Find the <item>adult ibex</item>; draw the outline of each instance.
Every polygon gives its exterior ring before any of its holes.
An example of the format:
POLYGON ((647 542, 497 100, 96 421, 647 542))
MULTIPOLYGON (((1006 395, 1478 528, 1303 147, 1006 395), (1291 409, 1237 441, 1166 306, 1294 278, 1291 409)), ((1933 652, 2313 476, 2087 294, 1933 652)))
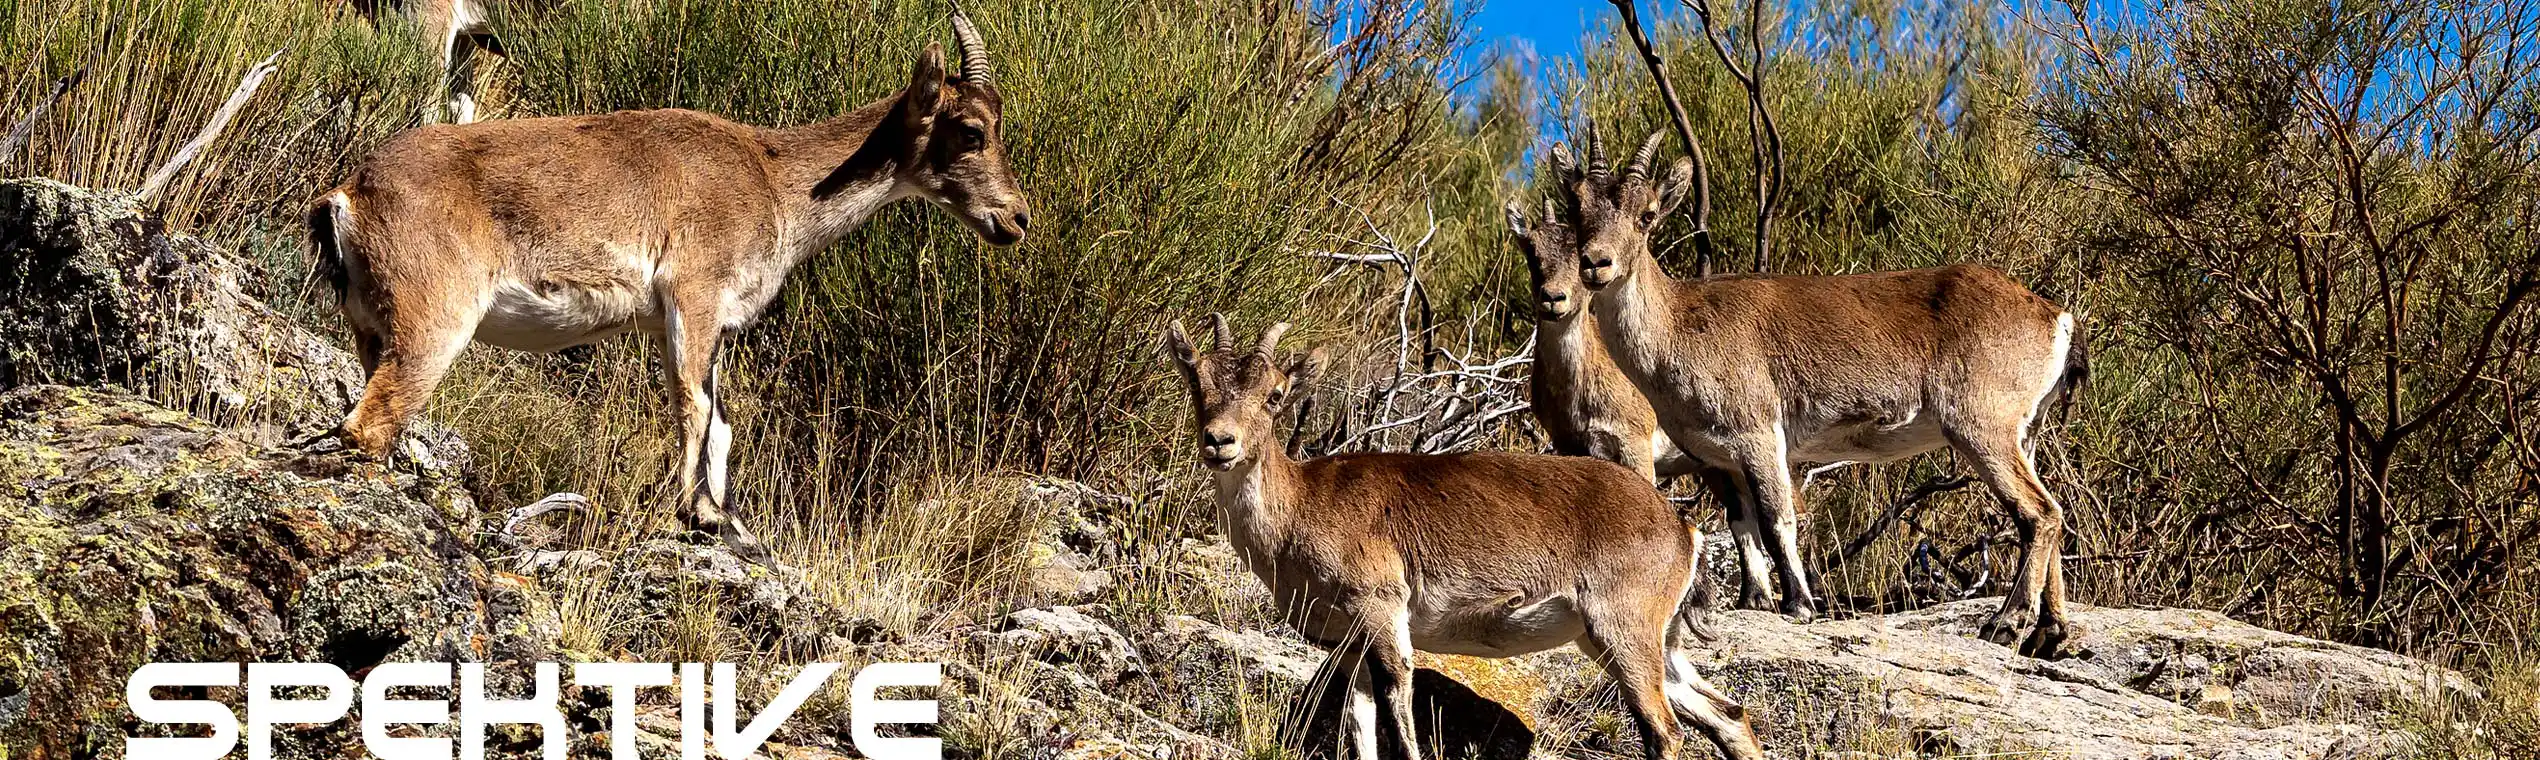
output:
POLYGON ((1676 281, 1663 271, 1650 253, 1649 233, 1683 201, 1693 172, 1690 160, 1678 159, 1663 180, 1650 174, 1661 136, 1653 133, 1622 172, 1613 172, 1592 136, 1586 170, 1556 150, 1554 164, 1574 202, 1584 281, 1596 291, 1591 307, 1609 353, 1651 403, 1669 436, 1689 454, 1727 472, 1743 498, 1732 509, 1746 563, 1744 605, 1763 607, 1764 572, 1759 543, 1768 547, 1780 574, 1783 612, 1805 620, 1816 611, 1796 542, 1799 495, 1791 473, 1800 462, 1879 462, 1950 446, 2012 511, 2022 542, 2020 570, 2001 609, 1980 630, 1985 639, 2008 646, 2026 630, 2022 653, 2050 656, 2066 637, 2061 549, 2062 509, 2035 472, 2028 450, 2032 428, 2052 394, 2083 375, 2072 315, 1995 270, 1971 265, 1844 276, 1728 276, 1676 281))
POLYGON ((1001 97, 977 29, 957 11, 951 20, 962 55, 960 71, 948 71, 940 44, 921 51, 906 89, 829 121, 788 128, 759 128, 692 111, 662 110, 423 127, 400 134, 370 154, 348 182, 321 198, 308 217, 321 273, 336 289, 370 382, 340 432, 365 451, 383 457, 470 339, 517 350, 554 351, 637 329, 666 336, 665 369, 681 407, 686 435, 679 475, 679 513, 692 527, 717 533, 746 555, 763 556, 754 536, 726 513, 730 431, 718 399, 718 348, 765 309, 791 270, 894 201, 917 196, 950 210, 989 243, 1007 246, 1024 238, 1029 207, 1007 165, 1001 134, 1001 97))
POLYGON ((1275 415, 1327 362, 1321 349, 1282 360, 1275 351, 1286 324, 1274 325, 1256 345, 1239 347, 1222 316, 1213 323, 1214 348, 1200 351, 1177 321, 1166 334, 1165 346, 1193 396, 1201 463, 1212 471, 1222 529, 1272 595, 1284 621, 1332 654, 1323 673, 1348 679, 1350 733, 1359 758, 1417 758, 1411 696, 1413 649, 1483 657, 1512 657, 1574 642, 1616 681, 1642 733, 1647 758, 1672 758, 1681 746, 1676 717, 1692 720, 1732 760, 1761 758, 1741 706, 1709 685, 1676 650, 1698 550, 1694 530, 1649 482, 1611 463, 1580 457, 1495 452, 1441 455, 1356 452, 1300 462, 1289 459, 1273 428, 1275 415))

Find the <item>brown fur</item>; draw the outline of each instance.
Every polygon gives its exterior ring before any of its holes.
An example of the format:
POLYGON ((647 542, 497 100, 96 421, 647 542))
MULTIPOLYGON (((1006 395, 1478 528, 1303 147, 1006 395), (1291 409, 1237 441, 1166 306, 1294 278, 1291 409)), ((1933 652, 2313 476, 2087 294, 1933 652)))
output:
POLYGON ((755 554, 756 540, 727 516, 724 471, 730 436, 716 392, 718 349, 727 336, 756 319, 797 263, 832 244, 883 205, 902 197, 923 197, 951 211, 991 244, 1017 243, 1028 226, 1028 205, 1006 165, 1001 136, 1001 98, 992 84, 953 77, 937 44, 919 55, 908 89, 829 121, 789 128, 759 128, 692 111, 664 110, 422 127, 387 140, 311 213, 322 270, 338 277, 342 305, 371 378, 363 398, 342 426, 343 433, 364 450, 384 457, 469 339, 525 350, 555 351, 633 329, 666 335, 666 367, 683 413, 686 452, 681 468, 681 516, 755 554))
POLYGON ((1680 746, 1676 718, 1694 719, 1727 757, 1748 760, 1761 757, 1741 710, 1673 654, 1698 548, 1696 535, 1649 481, 1613 464, 1586 458, 1497 452, 1445 455, 1364 453, 1293 462, 1275 436, 1274 417, 1296 389, 1322 370, 1321 350, 1283 362, 1274 357, 1279 325, 1255 347, 1237 348, 1220 320, 1216 348, 1201 352, 1176 323, 1165 342, 1193 396, 1203 460, 1213 470, 1223 529, 1251 569, 1270 590, 1286 623, 1335 654, 1324 666, 1328 682, 1347 681, 1354 699, 1372 703, 1373 723, 1352 713, 1360 748, 1391 759, 1417 757, 1411 711, 1411 650, 1506 658, 1575 642, 1617 681, 1642 732, 1647 757, 1674 757, 1680 746))
POLYGON ((1762 605, 1764 543, 1780 572, 1783 611, 1803 619, 1815 613, 1795 538, 1799 498, 1792 469, 1803 462, 1886 461, 1949 446, 2010 506, 2023 537, 2022 568, 2001 611, 1983 629, 1985 638, 2007 644, 2029 629, 2022 651, 2050 656, 2065 637, 2059 506, 2037 477, 2027 454, 2031 423, 2073 366, 2071 316, 1996 270, 1969 265, 1846 276, 1731 276, 1685 281, 1669 278, 1649 253, 1648 232, 1684 198, 1691 162, 1679 159, 1662 183, 1647 174, 1659 137, 1654 134, 1628 168, 1615 175, 1596 154, 1584 173, 1560 150, 1554 160, 1575 203, 1584 280, 1598 291, 1591 304, 1610 354, 1650 401, 1669 434, 1693 456, 1727 473, 1738 491, 1739 542, 1747 558, 1746 605, 1762 605))

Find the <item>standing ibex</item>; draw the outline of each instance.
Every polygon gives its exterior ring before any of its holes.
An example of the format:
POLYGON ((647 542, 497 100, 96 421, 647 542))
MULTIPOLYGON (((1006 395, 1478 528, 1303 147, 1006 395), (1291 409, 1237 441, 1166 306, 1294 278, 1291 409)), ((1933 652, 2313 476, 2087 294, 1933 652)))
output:
POLYGON ((1649 174, 1661 136, 1653 133, 1622 173, 1613 172, 1591 136, 1590 166, 1583 172, 1556 153, 1556 168, 1574 199, 1584 281, 1597 291, 1591 306, 1610 354, 1650 401, 1670 436, 1690 454, 1728 472, 1745 497, 1737 537, 1747 559, 1744 605, 1761 606, 1766 585, 1758 543, 1767 544, 1780 573, 1783 612, 1802 619, 1814 615, 1814 602, 1797 547, 1798 493, 1791 473, 1802 462, 1878 462, 1951 446, 2011 510, 2022 539, 2020 570, 2001 609, 1981 628, 1982 637, 2007 646, 2032 627, 2020 651, 2046 657, 2065 639, 2060 506, 2038 478, 2028 454, 2031 430, 2051 394, 2082 375, 2071 315, 1995 270, 1969 265, 1846 276, 1729 276, 1681 282, 1666 275, 1649 252, 1649 232, 1683 200, 1693 171, 1689 160, 1679 159, 1662 182, 1649 174))
POLYGON ((977 30, 957 10, 951 22, 963 57, 960 72, 948 72, 940 44, 928 44, 905 90, 828 121, 790 128, 758 128, 691 111, 665 110, 423 127, 397 135, 371 154, 348 182, 319 200, 309 217, 321 273, 334 284, 370 378, 366 391, 340 431, 360 448, 383 457, 470 339, 521 350, 554 351, 634 329, 665 335, 665 369, 680 404, 685 431, 678 509, 690 526, 718 533, 744 553, 761 555, 755 538, 726 512, 730 430, 717 397, 720 345, 762 313, 792 269, 897 199, 920 197, 952 211, 987 242, 1003 246, 1021 240, 1029 224, 1028 205, 1008 168, 1001 136, 1001 98, 977 30))
POLYGON ((1202 352, 1175 321, 1165 344, 1193 397, 1202 462, 1212 473, 1222 528, 1247 565, 1271 591, 1283 620, 1332 654, 1324 673, 1349 678, 1351 732, 1359 758, 1417 758, 1411 696, 1413 649, 1485 657, 1513 657, 1574 642, 1614 678, 1641 729, 1646 757, 1671 758, 1681 746, 1676 717, 1693 720, 1731 760, 1759 760, 1761 755, 1739 705, 1712 687, 1675 651, 1698 550, 1691 527, 1650 483, 1611 463, 1586 458, 1493 452, 1445 455, 1358 452, 1300 462, 1289 459, 1274 430, 1276 414, 1327 362, 1321 349, 1282 361, 1274 352, 1286 324, 1274 325, 1255 346, 1239 347, 1222 317, 1217 317, 1212 350, 1202 352))

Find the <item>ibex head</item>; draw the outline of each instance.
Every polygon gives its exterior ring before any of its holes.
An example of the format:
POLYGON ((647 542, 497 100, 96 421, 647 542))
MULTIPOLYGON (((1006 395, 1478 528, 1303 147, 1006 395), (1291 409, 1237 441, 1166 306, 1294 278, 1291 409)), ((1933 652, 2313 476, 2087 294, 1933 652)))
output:
POLYGON ((1653 131, 1620 174, 1611 170, 1591 123, 1588 130, 1589 161, 1583 171, 1564 145, 1555 144, 1552 157, 1559 180, 1574 200, 1581 280, 1592 289, 1600 289, 1649 261, 1649 237, 1658 224, 1682 204, 1691 185, 1693 166, 1689 158, 1680 158, 1671 164, 1663 178, 1654 176, 1652 164, 1664 134, 1653 131))
POLYGON ((1210 315, 1214 347, 1204 351, 1195 345, 1179 320, 1174 321, 1164 337, 1166 351, 1189 386, 1196 413, 1199 452, 1203 465, 1220 472, 1255 463, 1262 452, 1280 450, 1275 435, 1275 416, 1293 396, 1293 390, 1317 377, 1328 364, 1327 354, 1320 346, 1302 355, 1278 358, 1276 344, 1289 326, 1283 322, 1271 327, 1255 345, 1239 347, 1222 313, 1210 315))
POLYGON ((948 209, 990 244, 1007 245, 1023 240, 1030 223, 1029 203, 1008 166, 1001 126, 1002 100, 984 41, 976 28, 956 4, 952 22, 961 57, 959 71, 948 70, 941 43, 929 43, 917 59, 911 81, 894 116, 907 136, 900 162, 905 179, 919 195, 948 209))
POLYGON ((1540 216, 1530 222, 1522 205, 1513 201, 1504 206, 1508 224, 1527 260, 1538 319, 1547 322, 1560 322, 1578 313, 1584 301, 1576 236, 1553 200, 1547 198, 1542 203, 1540 216))

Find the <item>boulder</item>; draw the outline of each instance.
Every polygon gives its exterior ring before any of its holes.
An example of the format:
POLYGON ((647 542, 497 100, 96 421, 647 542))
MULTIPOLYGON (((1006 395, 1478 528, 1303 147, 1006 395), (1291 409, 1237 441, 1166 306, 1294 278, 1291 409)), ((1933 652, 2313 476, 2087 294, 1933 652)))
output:
POLYGON ((1107 686, 1118 683, 1121 679, 1144 674, 1146 666, 1139 652, 1118 630, 1075 607, 1059 607, 1020 610, 1007 615, 998 630, 976 632, 973 637, 992 657, 1021 657, 1066 666, 1107 686))
MULTIPOLYGON (((1976 599, 1891 615, 1793 625, 1776 614, 1748 611, 1722 612, 1713 626, 1722 638, 1696 665, 1744 701, 1768 749, 1844 747, 1861 739, 1847 734, 1861 726, 1883 726, 1905 749, 1928 754, 2038 753, 2071 758, 2354 759, 2404 756, 2412 741, 2401 729, 2411 707, 2437 697, 2476 700, 2479 689, 2456 673, 2391 653, 2318 641, 2241 624, 2217 613, 2191 610, 2069 607, 2077 633, 2067 646, 2073 655, 2053 661, 2024 658, 1972 636, 2000 600, 1976 599)), ((1581 673, 1579 682, 1602 682, 1581 673)))
POLYGON ((19 708, 0 712, 0 743, 34 757, 119 757, 125 733, 124 678, 145 662, 317 661, 357 672, 384 661, 550 660, 558 622, 534 585, 487 569, 464 526, 474 524, 476 505, 459 484, 332 458, 312 458, 252 445, 229 431, 131 394, 36 384, 0 394, 0 695, 27 695, 19 708))

